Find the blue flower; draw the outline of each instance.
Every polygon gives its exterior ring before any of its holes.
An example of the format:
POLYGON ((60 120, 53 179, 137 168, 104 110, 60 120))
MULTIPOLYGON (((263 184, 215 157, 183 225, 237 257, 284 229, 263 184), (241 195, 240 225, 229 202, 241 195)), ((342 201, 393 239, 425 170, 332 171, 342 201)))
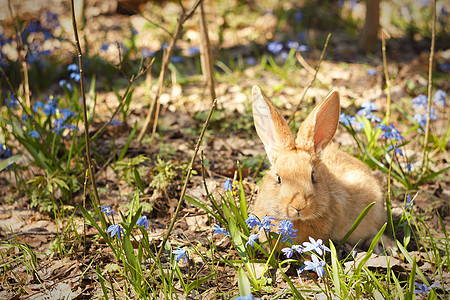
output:
POLYGON ((258 239, 259 233, 254 234, 250 235, 246 244, 244 245, 246 246, 251 245, 249 246, 254 247, 254 242, 258 239))
POLYGON ((177 56, 172 56, 171 61, 173 63, 180 63, 181 61, 181 57, 177 56))
POLYGON ((36 112, 37 112, 40 107, 41 109, 45 106, 44 105, 41 101, 37 101, 37 103, 36 101, 33 107, 33 111, 36 112))
POLYGON ((361 106, 363 109, 369 112, 378 111, 378 107, 377 109, 376 104, 370 101, 367 101, 363 103, 362 102, 361 106))
POLYGON ((199 48, 195 47, 190 47, 188 50, 188 54, 191 56, 197 55, 200 51, 199 48))
POLYGON ((111 237, 112 237, 117 234, 117 236, 119 239, 122 237, 120 236, 125 234, 123 229, 117 224, 113 224, 115 225, 110 225, 107 230, 107 233, 111 233, 111 237))
POLYGON ((169 43, 163 43, 161 47, 161 50, 163 50, 167 48, 168 46, 169 48, 169 43))
POLYGON ((296 244, 291 247, 292 249, 300 254, 302 254, 304 252, 304 248, 301 246, 296 244))
POLYGON ((40 134, 35 130, 31 130, 33 131, 28 132, 28 135, 32 138, 37 139, 35 138, 40 138, 40 134))
POLYGON ((441 71, 446 72, 450 71, 450 63, 447 63, 443 62, 445 63, 440 63, 438 67, 439 70, 441 71))
POLYGON ((7 107, 11 107, 14 111, 18 106, 19 108, 19 103, 17 98, 13 95, 11 95, 11 96, 8 100, 8 98, 4 101, 6 101, 6 105, 7 107))
POLYGON ((397 154, 401 156, 403 156, 403 154, 402 150, 392 144, 385 150, 389 152, 390 151, 394 149, 395 146, 395 148, 395 154, 397 154))
POLYGON ((317 252, 319 255, 323 255, 323 250, 330 252, 332 251, 322 243, 324 242, 321 239, 315 240, 311 237, 309 237, 310 242, 304 242, 303 245, 305 247, 303 250, 304 252, 313 251, 313 250, 317 252))
POLYGON ((149 57, 153 57, 155 54, 154 52, 149 49, 145 48, 144 47, 141 51, 141 55, 145 58, 149 57))
POLYGON ((339 122, 342 124, 346 126, 350 126, 354 128, 354 130, 359 131, 363 128, 363 124, 357 121, 356 117, 348 115, 344 114, 346 113, 341 113, 339 118, 339 122))
POLYGON ((260 298, 258 298, 254 297, 250 292, 250 294, 242 296, 238 296, 233 299, 235 300, 260 300, 260 298))
POLYGON ((295 48, 296 50, 299 46, 299 43, 295 41, 288 41, 286 44, 286 46, 290 49, 295 48))
POLYGON ((261 224, 260 222, 255 215, 250 215, 246 220, 245 222, 249 229, 253 229, 256 226, 260 226, 261 224))
POLYGON ((188 259, 188 255, 186 250, 179 247, 176 247, 177 250, 173 250, 173 254, 177 255, 176 256, 175 261, 177 262, 183 258, 187 264, 188 259))
POLYGON ((301 273, 305 270, 306 266, 304 265, 300 267, 297 271, 298 276, 300 276, 301 273))
POLYGON ((427 96, 423 95, 424 94, 419 94, 419 95, 415 97, 411 100, 412 106, 415 109, 419 109, 428 107, 427 106, 428 100, 427 96))
POLYGON ((69 65, 68 64, 67 71, 72 72, 79 72, 79 68, 77 64, 73 63, 69 65))
POLYGON ((59 109, 59 113, 61 114, 63 120, 65 121, 69 118, 75 116, 76 114, 75 112, 70 110, 71 109, 59 109))
MULTIPOLYGON (((58 103, 56 98, 50 98, 52 99, 48 99, 47 103, 43 105, 43 111, 47 116, 51 116, 55 114, 58 107, 58 103)), ((36 105, 38 102, 35 104, 35 108, 36 110, 36 105)))
POLYGON ((32 118, 33 118, 34 115, 30 114, 32 115, 26 114, 21 116, 22 121, 26 121, 32 118))
POLYGON ((149 226, 149 221, 146 216, 143 216, 139 218, 136 223, 138 226, 139 227, 144 226, 144 229, 147 230, 149 226))
POLYGON ((305 261, 305 266, 304 270, 312 270, 316 272, 319 278, 323 277, 325 274, 325 272, 324 267, 326 263, 323 261, 319 261, 319 260, 316 255, 312 255, 311 258, 312 258, 312 262, 308 261, 305 261))
POLYGON ((223 189, 226 191, 232 191, 232 183, 231 179, 228 178, 223 185, 223 189))
POLYGON ((287 220, 283 220, 279 222, 279 227, 277 230, 278 233, 282 235, 281 242, 284 242, 291 239, 291 238, 295 238, 299 235, 294 233, 299 230, 297 229, 293 229, 293 224, 291 221, 287 220))
MULTIPOLYGON (((422 128, 425 128, 426 124, 427 116, 427 114, 422 114, 418 113, 413 116, 413 120, 417 122, 422 128)), ((437 116, 433 107, 431 109, 430 117, 430 121, 435 121, 437 120, 437 116)))
POLYGON ((406 198, 405 210, 411 209, 412 208, 414 204, 414 200, 411 200, 410 195, 409 196, 407 193, 406 198))
POLYGON ((435 283, 429 286, 426 285, 428 284, 421 284, 414 282, 414 285, 418 288, 412 292, 415 294, 429 294, 432 289, 436 287, 440 287, 440 285, 439 283, 435 283))
POLYGON ((289 56, 289 52, 284 50, 280 52, 279 57, 282 61, 283 61, 287 60, 289 56))
POLYGON ((284 248, 281 251, 285 254, 287 258, 291 258, 294 252, 294 250, 292 248, 288 247, 284 248))
POLYGON ((255 65, 257 62, 256 58, 252 57, 248 57, 250 58, 247 58, 247 64, 251 66, 255 65))
POLYGON ((231 236, 229 232, 224 228, 222 228, 218 225, 214 223, 213 226, 214 234, 223 234, 230 237, 231 236))
POLYGON ((297 49, 297 51, 301 52, 305 52, 310 51, 310 47, 306 45, 300 45, 297 49))
POLYGON ((404 138, 401 133, 397 130, 393 124, 391 124, 388 126, 384 124, 381 124, 376 127, 381 129, 383 131, 382 138, 390 139, 394 139, 395 140, 400 141, 404 138))
POLYGON ((58 82, 58 83, 60 87, 64 87, 65 86, 69 91, 73 91, 73 88, 71 84, 64 79, 63 79, 58 82))
POLYGON ((116 212, 112 211, 112 209, 108 206, 104 207, 106 206, 100 206, 98 207, 102 208, 100 212, 105 212, 105 213, 109 218, 112 214, 119 215, 116 212))
POLYGON ((446 103, 446 99, 447 93, 446 92, 442 90, 438 90, 434 95, 433 100, 436 104, 438 106, 444 107, 446 103))
POLYGON ((303 13, 301 12, 296 12, 294 15, 294 17, 297 22, 301 22, 303 19, 303 13))
POLYGON ((268 50, 274 54, 276 55, 277 54, 283 49, 283 44, 279 42, 269 42, 267 45, 268 50))
POLYGON ((76 72, 72 73, 71 73, 69 77, 75 81, 78 82, 80 81, 81 77, 79 73, 74 73, 76 72))
POLYGON ((112 125, 117 127, 121 125, 123 123, 115 119, 112 119, 109 123, 108 125, 112 125))
POLYGON ((107 51, 109 47, 110 44, 106 43, 102 45, 100 49, 102 51, 107 51))
POLYGON ((261 221, 260 230, 263 229, 266 231, 270 232, 271 230, 270 226, 276 226, 276 224, 271 223, 271 220, 277 220, 273 217, 264 216, 261 221))
POLYGON ((373 69, 371 68, 367 70, 367 74, 370 76, 376 76, 377 74, 377 72, 373 69))

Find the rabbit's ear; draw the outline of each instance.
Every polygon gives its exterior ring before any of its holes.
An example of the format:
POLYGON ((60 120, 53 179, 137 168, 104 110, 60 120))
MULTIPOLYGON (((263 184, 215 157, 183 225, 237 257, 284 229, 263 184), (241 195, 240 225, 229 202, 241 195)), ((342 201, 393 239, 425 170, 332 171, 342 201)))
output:
POLYGON ((276 157, 280 152, 295 148, 294 140, 287 123, 274 106, 257 85, 254 85, 252 91, 252 102, 254 122, 256 130, 264 145, 266 152, 271 163, 274 163, 276 157))
POLYGON ((340 108, 340 103, 338 91, 332 91, 314 108, 300 127, 297 135, 296 144, 298 148, 302 148, 309 151, 319 152, 326 147, 333 137, 336 131, 339 122, 340 108))

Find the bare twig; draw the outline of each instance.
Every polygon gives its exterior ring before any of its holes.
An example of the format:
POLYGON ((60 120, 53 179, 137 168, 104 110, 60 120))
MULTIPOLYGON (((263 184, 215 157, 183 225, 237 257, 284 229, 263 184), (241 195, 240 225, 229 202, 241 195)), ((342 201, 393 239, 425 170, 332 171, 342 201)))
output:
POLYGON ((387 67, 386 48, 386 38, 390 39, 390 35, 383 29, 382 31, 381 29, 382 45, 383 66, 385 78, 387 90, 387 97, 386 118, 386 124, 390 124, 391 103, 391 84, 389 76, 387 67))
MULTIPOLYGON (((194 153, 191 159, 185 180, 178 203, 170 224, 164 237, 156 256, 155 261, 159 261, 163 250, 173 228, 179 214, 182 206, 185 200, 185 195, 186 191, 191 175, 193 169, 193 165, 195 160, 202 141, 204 135, 208 126, 212 115, 216 107, 217 99, 214 99, 213 103, 208 116, 204 124, 196 145, 194 151, 194 153)), ((158 264, 154 263, 151 268, 149 273, 152 274, 154 267, 158 264)))
POLYGON ((76 20, 75 13, 74 0, 71 0, 72 20, 72 26, 73 26, 75 42, 78 56, 79 69, 80 75, 80 88, 83 104, 83 111, 85 131, 85 139, 86 159, 88 166, 89 176, 91 183, 93 191, 93 196, 94 209, 101 222, 103 229, 106 229, 106 222, 103 216, 100 211, 99 204, 100 206, 100 201, 96 184, 91 158, 90 150, 89 129, 89 124, 87 116, 87 109, 84 80, 83 57, 79 40, 76 20))
MULTIPOLYGON (((162 67, 158 81, 158 86, 155 98, 154 98, 145 120, 144 125, 138 137, 138 142, 142 141, 143 138, 149 127, 156 108, 158 104, 160 96, 162 93, 164 81, 168 68, 171 59, 175 48, 175 45, 181 33, 183 25, 192 15, 202 0, 196 0, 196 1, 189 11, 186 13, 183 6, 183 11, 181 15, 178 20, 177 26, 174 33, 169 46, 165 50, 167 51, 163 57, 162 67)), ((157 123, 158 120, 156 114, 153 123, 157 123)))
POLYGON ((211 52, 210 39, 209 41, 208 31, 206 23, 203 2, 200 5, 200 29, 202 40, 201 46, 202 52, 202 61, 204 64, 204 69, 206 78, 210 92, 211 99, 213 102, 215 98, 216 100, 215 85, 213 63, 211 52))
POLYGON ((313 77, 311 81, 308 86, 304 89, 302 96, 299 101, 299 102, 296 107, 289 120, 288 124, 290 124, 295 118, 296 113, 300 108, 301 103, 302 103, 304 98, 306 95, 307 91, 311 88, 315 81, 318 73, 326 51, 330 37, 331 37, 331 33, 327 34, 327 38, 319 60, 319 62, 317 66, 313 77))
POLYGON ((25 101, 27 106, 31 108, 31 99, 29 85, 28 67, 27 60, 28 51, 24 46, 21 32, 18 26, 16 26, 19 22, 17 16, 14 15, 11 0, 8 0, 8 6, 11 16, 11 18, 16 19, 17 22, 15 23, 16 39, 17 48, 18 54, 19 65, 21 66, 21 74, 23 78, 23 84, 25 101))
POLYGON ((423 157, 421 169, 423 175, 426 171, 428 163, 428 159, 427 148, 428 144, 430 127, 431 109, 431 105, 432 101, 431 98, 432 82, 433 60, 435 48, 436 23, 436 0, 433 0, 433 4, 432 27, 432 37, 431 42, 429 62, 428 77, 428 88, 427 95, 428 97, 427 116, 425 132, 423 147, 423 157))

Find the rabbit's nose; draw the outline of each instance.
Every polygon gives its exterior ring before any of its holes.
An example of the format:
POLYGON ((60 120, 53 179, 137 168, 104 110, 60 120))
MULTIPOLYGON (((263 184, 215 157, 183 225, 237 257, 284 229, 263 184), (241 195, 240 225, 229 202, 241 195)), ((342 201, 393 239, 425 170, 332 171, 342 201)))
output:
POLYGON ((300 214, 303 209, 303 207, 297 206, 293 204, 291 204, 292 209, 293 208, 300 214))

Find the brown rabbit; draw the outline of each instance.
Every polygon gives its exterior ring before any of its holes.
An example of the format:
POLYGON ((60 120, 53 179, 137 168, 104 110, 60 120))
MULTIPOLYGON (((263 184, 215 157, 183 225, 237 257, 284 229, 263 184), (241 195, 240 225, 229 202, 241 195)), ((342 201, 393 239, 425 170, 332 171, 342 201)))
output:
POLYGON ((298 237, 293 240, 298 243, 307 242, 309 237, 316 239, 339 241, 344 237, 360 213, 372 202, 376 202, 364 219, 347 241, 353 244, 359 243, 366 247, 385 223, 386 216, 381 188, 379 183, 366 165, 354 157, 339 150, 337 146, 330 142, 336 131, 339 122, 340 108, 339 94, 334 90, 316 106, 299 128, 296 140, 292 136, 288 124, 258 86, 252 88, 254 123, 258 134, 262 141, 271 164, 271 168, 265 176, 254 206, 254 212, 260 219, 265 216, 275 217, 279 221, 286 219, 292 221, 298 237))

